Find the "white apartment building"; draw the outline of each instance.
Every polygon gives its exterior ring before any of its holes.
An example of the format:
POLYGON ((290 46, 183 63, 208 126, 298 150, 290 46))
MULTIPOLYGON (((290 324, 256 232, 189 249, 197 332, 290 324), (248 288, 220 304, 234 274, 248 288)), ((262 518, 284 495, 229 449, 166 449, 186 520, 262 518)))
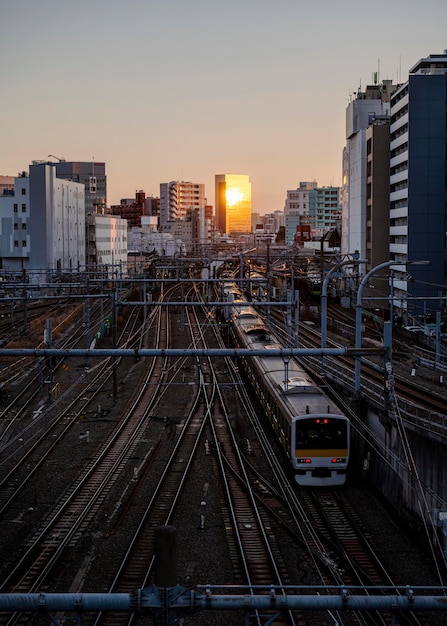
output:
POLYGON ((117 275, 121 277, 127 275, 128 247, 127 239, 128 235, 127 230, 127 220, 118 216, 102 215, 96 213, 91 216, 95 233, 96 266, 104 268, 107 267, 107 272, 109 276, 117 275))
POLYGON ((298 188, 294 190, 287 190, 287 194, 284 208, 285 236, 286 245, 292 245, 294 241, 297 227, 309 213, 309 191, 313 190, 317 188, 317 184, 316 180, 311 182, 301 182, 298 188))
POLYGON ((14 194, 0 197, 0 255, 3 270, 13 271, 22 270, 36 270, 73 271, 85 265, 85 226, 84 185, 57 178, 54 164, 35 160, 30 167, 29 175, 25 172, 14 179, 14 194))
MULTIPOLYGON (((346 110, 346 145, 343 151, 342 206, 342 230, 341 251, 344 256, 358 250, 361 258, 367 258, 367 244, 366 240, 367 224, 367 152, 366 131, 376 117, 388 115, 390 110, 389 97, 394 88, 391 81, 384 81, 379 85, 367 86, 365 92, 358 91, 355 98, 349 104, 346 110)), ((366 271, 363 264, 359 271, 366 271)))
POLYGON ((181 220, 185 218, 189 209, 197 209, 206 207, 205 188, 204 184, 200 184, 182 181, 171 181, 170 183, 160 183, 160 225, 177 220, 181 220))

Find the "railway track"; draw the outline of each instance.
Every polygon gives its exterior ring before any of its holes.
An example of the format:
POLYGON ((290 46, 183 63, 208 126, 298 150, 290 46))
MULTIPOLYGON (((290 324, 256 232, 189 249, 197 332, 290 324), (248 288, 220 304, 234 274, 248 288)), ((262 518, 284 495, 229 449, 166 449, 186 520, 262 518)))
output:
MULTIPOLYGON (((43 400, 43 387, 50 384, 50 379, 56 385, 56 375, 67 363, 66 359, 55 360, 43 359, 37 362, 29 358, 22 358, 13 360, 1 370, 1 378, 4 395, 9 395, 13 398, 6 402, 0 413, 0 419, 7 423, 0 436, 0 446, 10 438, 10 433, 15 431, 20 419, 30 410, 36 409, 35 403, 43 400)), ((78 347, 80 342, 85 342, 85 328, 82 317, 73 320, 72 328, 65 335, 54 341, 58 347, 66 349, 78 347)), ((102 309, 99 304, 93 309, 97 324, 101 323, 103 316, 102 309)), ((77 363, 71 362, 69 366, 74 372, 77 368, 77 363)), ((48 396, 51 397, 51 390, 48 386, 48 396)), ((47 314, 51 317, 51 309, 47 314)), ((85 362, 81 365, 84 370, 85 362)))
MULTIPOLYGON (((73 383, 70 389, 56 402, 35 412, 36 417, 23 428, 19 430, 3 444, 0 450, 2 454, 0 484, 0 518, 4 516, 21 493, 34 479, 45 464, 51 463, 51 455, 89 409, 99 396, 113 375, 113 369, 112 365, 109 357, 87 372, 83 372, 73 383), (20 441, 27 441, 26 445, 19 445, 20 441)), ((136 332, 138 317, 134 312, 126 322, 119 340, 127 344, 136 332)), ((26 406, 30 406, 30 400, 26 398, 26 406)))
MULTIPOLYGON (((280 520, 282 525, 307 554, 306 562, 315 565, 323 584, 351 584, 387 587, 394 586, 394 582, 374 550, 346 497, 342 491, 325 491, 313 492, 287 488, 288 478, 283 469, 275 465, 272 470, 274 484, 281 487, 281 492, 272 494, 272 482, 263 482, 263 477, 259 476, 256 480, 263 487, 257 496, 264 504, 267 511, 272 509, 272 500, 277 500, 273 506, 275 510, 289 510, 280 520)), ((261 445, 264 458, 275 458, 277 454, 272 454, 270 443, 265 436, 257 445, 261 445)), ((420 618, 414 615, 401 615, 397 624, 423 624, 420 618)), ((259 420, 255 411, 251 412, 256 434, 262 433, 265 427, 259 420)), ((373 614, 366 623, 377 624, 387 623, 387 616, 373 614)), ((244 481, 246 490, 250 481, 246 477, 244 481)))
MULTIPOLYGON (((418 416, 420 420, 426 420, 430 425, 438 423, 441 431, 445 425, 445 417, 447 416, 445 399, 442 392, 437 392, 434 388, 426 389, 399 374, 398 368, 393 374, 393 385, 399 404, 406 414, 418 416)), ((385 379, 384 364, 380 365, 362 358, 362 392, 379 405, 384 403, 385 391, 385 379)), ((333 378, 334 383, 339 382, 348 390, 354 391, 354 358, 340 357, 325 357, 324 376, 333 378)), ((312 329, 303 324, 300 328, 300 346, 304 348, 319 348, 321 344, 321 336, 318 330, 312 329)), ((320 357, 306 357, 301 359, 314 374, 321 376, 322 372, 322 363, 320 357)), ((277 323, 275 327, 275 332, 279 333, 283 341, 290 341, 281 325, 277 323)), ((329 339, 327 343, 328 347, 345 347, 333 339, 329 339)))
MULTIPOLYGON (((205 377, 202 369, 198 367, 198 382, 171 452, 164 465, 162 472, 156 479, 156 486, 135 530, 130 541, 124 557, 117 567, 115 576, 107 591, 116 593, 129 592, 148 586, 154 576, 155 560, 155 535, 158 527, 171 524, 185 482, 191 473, 191 468, 210 416, 209 411, 213 404, 214 388, 208 393, 205 383, 205 377)), ((99 613, 94 622, 95 626, 121 626, 134 621, 132 616, 116 612, 99 613)), ((186 314, 191 346, 203 344, 203 337, 197 313, 193 319, 188 309, 186 314)))
MULTIPOLYGON (((115 576, 108 591, 133 591, 148 584, 153 575, 154 531, 159 524, 170 524, 179 514, 177 507, 185 482, 195 479, 191 472, 192 464, 199 449, 205 450, 210 441, 210 454, 214 454, 219 476, 224 477, 226 499, 223 514, 228 522, 228 539, 238 584, 249 584, 253 593, 274 583, 280 586, 295 581, 290 579, 283 545, 278 544, 279 531, 285 532, 290 539, 290 547, 300 554, 305 568, 314 569, 314 577, 325 585, 346 583, 348 566, 350 574, 355 567, 368 581, 380 574, 372 572, 365 577, 366 565, 360 552, 356 552, 359 539, 352 528, 347 529, 346 521, 334 514, 335 505, 326 503, 324 513, 301 498, 301 490, 289 482, 290 476, 272 439, 272 435, 260 418, 234 362, 228 362, 225 370, 222 360, 196 362, 191 370, 185 360, 168 361, 158 358, 155 368, 142 385, 146 392, 140 401, 141 418, 147 424, 157 411, 157 402, 175 389, 175 385, 191 383, 191 411, 183 413, 179 422, 172 422, 171 455, 166 457, 165 443, 152 440, 130 490, 126 491, 121 500, 122 508, 103 532, 108 538, 117 535, 125 521, 125 514, 147 482, 153 483, 146 510, 135 527, 125 555, 115 567, 115 576), (233 415, 224 415, 229 396, 237 391, 241 411, 238 417, 245 422, 241 407, 248 411, 249 435, 242 440, 233 415)), ((78 507, 74 500, 67 509, 67 525, 49 530, 58 545, 52 566, 57 571, 58 559, 63 557, 64 548, 77 545, 113 488, 113 477, 122 474, 139 441, 145 438, 146 427, 133 424, 116 447, 128 451, 120 458, 120 451, 106 453, 115 464, 109 470, 110 480, 97 495, 97 505, 79 496, 78 507), (80 518, 80 525, 75 527, 74 520, 80 518)), ((209 318, 197 317, 188 319, 185 327, 192 332, 190 346, 205 347, 212 330, 209 318)), ((111 614, 98 616, 97 624, 124 624, 131 616, 111 614)), ((278 617, 273 623, 306 624, 305 616, 298 614, 278 617)), ((51 581, 51 570, 44 575, 49 577, 27 582, 25 586, 44 590, 51 581)), ((3 584, 8 588, 21 584, 20 574, 12 572, 3 584)), ((0 623, 25 623, 27 616, 21 615, 4 622, 0 615, 0 623)), ((166 317, 160 323, 167 334, 170 323, 166 317)), ((375 614, 370 624, 383 624, 375 614)), ((168 334, 164 342, 160 339, 160 346, 168 347, 168 334)), ((39 548, 28 546, 35 556, 39 548)), ((29 560, 26 569, 33 570, 33 563, 29 560)), ((357 615, 351 623, 361 623, 357 615)), ((340 509, 347 508, 342 502, 340 509)))
MULTIPOLYGON (((147 367, 146 382, 142 384, 127 414, 87 466, 77 481, 65 495, 35 535, 27 544, 25 551, 1 584, 3 590, 25 592, 30 592, 34 589, 44 589, 51 573, 59 562, 67 548, 74 545, 80 538, 103 504, 120 475, 147 427, 148 416, 157 400, 157 392, 164 378, 165 361, 159 358, 153 360, 152 368, 147 367)), ((160 308, 157 314, 158 320, 158 346, 165 348, 168 344, 168 325, 166 321, 167 313, 160 308)), ((6 623, 23 622, 23 616, 16 615, 8 618, 6 623)))

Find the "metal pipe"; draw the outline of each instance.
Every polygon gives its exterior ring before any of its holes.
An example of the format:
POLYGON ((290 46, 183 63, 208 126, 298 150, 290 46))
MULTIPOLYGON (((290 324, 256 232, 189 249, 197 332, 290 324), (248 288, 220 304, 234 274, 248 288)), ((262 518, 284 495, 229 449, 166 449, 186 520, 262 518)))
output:
POLYGON ((204 349, 151 349, 147 348, 137 349, 93 349, 89 348, 81 349, 68 349, 44 348, 40 349, 26 348, 0 348, 0 357, 13 356, 38 358, 51 356, 60 358, 77 357, 95 357, 99 358, 112 357, 130 357, 137 360, 144 357, 182 357, 186 356, 197 357, 247 357, 258 356, 283 357, 320 356, 324 354, 330 356, 355 356, 384 354, 384 347, 354 349, 349 347, 339 348, 296 348, 258 349, 231 348, 223 349, 218 348, 204 349))
MULTIPOLYGON (((253 587, 244 594, 213 594, 211 588, 201 594, 197 588, 192 590, 177 586, 171 589, 169 600, 169 609, 182 611, 213 610, 241 610, 246 611, 259 610, 282 611, 292 610, 387 611, 447 611, 446 587, 429 588, 423 587, 388 588, 389 594, 377 594, 377 589, 370 588, 370 595, 364 595, 364 588, 338 587, 316 587, 313 594, 309 593, 312 587, 306 587, 307 593, 300 594, 300 588, 291 586, 284 589, 272 587, 269 593, 253 593, 253 587), (429 589, 433 595, 417 595, 429 589), (281 592, 291 590, 290 596, 281 592), (353 592, 356 588, 358 595, 353 592)), ((138 613, 156 611, 168 608, 163 606, 159 588, 151 587, 130 593, 70 593, 0 594, 0 610, 9 612, 18 611, 73 611, 77 612, 109 610, 138 613)), ((219 587, 221 593, 226 587, 219 587)), ((227 587, 229 593, 233 587, 227 587)))

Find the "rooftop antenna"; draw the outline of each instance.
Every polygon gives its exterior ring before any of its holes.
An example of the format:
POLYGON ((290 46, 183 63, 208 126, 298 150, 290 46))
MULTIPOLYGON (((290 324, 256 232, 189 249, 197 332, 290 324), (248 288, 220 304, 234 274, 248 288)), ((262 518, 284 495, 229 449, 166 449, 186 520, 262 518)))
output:
POLYGON ((95 168, 94 155, 92 158, 92 174, 90 177, 90 192, 96 194, 97 190, 97 183, 95 175, 95 168))
POLYGON ((52 158, 56 159, 60 162, 65 162, 66 160, 66 159, 62 157, 60 158, 54 155, 49 154, 47 158, 52 158))

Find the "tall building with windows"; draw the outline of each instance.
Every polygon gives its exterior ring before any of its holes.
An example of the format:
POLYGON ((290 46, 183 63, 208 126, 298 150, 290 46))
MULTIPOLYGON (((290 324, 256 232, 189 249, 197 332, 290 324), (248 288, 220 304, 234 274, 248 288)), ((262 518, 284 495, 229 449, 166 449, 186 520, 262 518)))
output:
MULTIPOLYGON (((390 96, 396 88, 389 79, 379 84, 368 85, 364 92, 359 90, 346 109, 346 145, 343 152, 342 210, 342 236, 341 247, 342 253, 346 255, 358 251, 362 259, 367 258, 367 204, 368 186, 367 163, 367 130, 374 120, 389 115, 390 109, 390 96)), ((369 268, 362 264, 358 270, 363 273, 369 268)), ((383 219, 387 222, 387 214, 383 214, 383 219)))
POLYGON ((173 221, 185 219, 188 213, 191 209, 204 209, 206 205, 205 190, 204 184, 200 184, 182 181, 171 181, 170 183, 160 183, 160 226, 173 221))
MULTIPOLYGON (((57 176, 62 179, 76 182, 84 185, 85 207, 85 216, 86 266, 90 269, 100 266, 108 266, 110 276, 116 267, 125 267, 127 260, 127 238, 123 233, 127 228, 127 215, 123 216, 121 221, 116 217, 111 217, 107 208, 107 181, 105 163, 96 161, 82 162, 69 161, 49 155, 58 160, 54 164, 57 176), (105 219, 98 219, 100 215, 105 219)), ((118 211, 117 216, 122 215, 118 211)))
POLYGON ((110 208, 110 213, 116 216, 120 216, 124 219, 127 220, 129 229, 135 227, 141 227, 142 217, 147 215, 146 210, 146 196, 143 190, 136 191, 134 199, 121 199, 120 205, 112 205, 110 208))
POLYGON ((84 186, 78 183, 57 178, 55 164, 42 161, 34 161, 29 169, 29 174, 24 172, 14 179, 14 193, 0 197, 0 256, 2 269, 14 271, 21 270, 39 270, 43 272, 70 272, 85 267, 85 219, 84 186))
POLYGON ((55 164, 56 168, 56 174, 58 178, 69 180, 83 184, 85 189, 85 209, 87 213, 92 213, 105 214, 107 205, 107 182, 104 162, 70 162, 60 158, 55 164))
POLYGON ((309 192, 317 188, 317 181, 311 182, 301 182, 298 188, 294 190, 287 190, 287 193, 284 210, 285 224, 285 241, 287 245, 293 245, 297 228, 301 225, 308 224, 309 206, 309 192))
POLYGON ((419 60, 410 70, 408 81, 395 92, 391 99, 390 142, 390 230, 389 249, 390 259, 402 264, 411 261, 430 261, 430 266, 413 265, 406 267, 401 265, 393 267, 395 305, 406 308, 412 315, 421 315, 426 312, 440 310, 440 288, 447 285, 446 217, 447 161, 447 49, 441 54, 435 54, 419 60))
POLYGON ((322 237, 327 232, 336 228, 337 223, 341 218, 340 189, 339 187, 328 186, 330 187, 319 187, 309 192, 309 210, 310 224, 316 235, 322 237))
POLYGON ((252 211, 251 190, 251 183, 248 175, 232 174, 215 175, 215 209, 216 227, 219 231, 230 235, 250 233, 252 229, 251 218, 252 211))
POLYGON ((284 208, 285 226, 285 237, 287 245, 293 245, 298 227, 306 226, 313 237, 323 237, 328 231, 336 228, 337 223, 341 218, 340 187, 319 187, 316 181, 311 182, 301 182, 297 190, 288 190, 284 208))
MULTIPOLYGON (((388 114, 383 116, 376 116, 366 130, 366 247, 367 270, 377 266, 389 260, 389 133, 390 118, 388 114)), ((375 287, 383 287, 383 280, 373 278, 372 282, 375 287)))

